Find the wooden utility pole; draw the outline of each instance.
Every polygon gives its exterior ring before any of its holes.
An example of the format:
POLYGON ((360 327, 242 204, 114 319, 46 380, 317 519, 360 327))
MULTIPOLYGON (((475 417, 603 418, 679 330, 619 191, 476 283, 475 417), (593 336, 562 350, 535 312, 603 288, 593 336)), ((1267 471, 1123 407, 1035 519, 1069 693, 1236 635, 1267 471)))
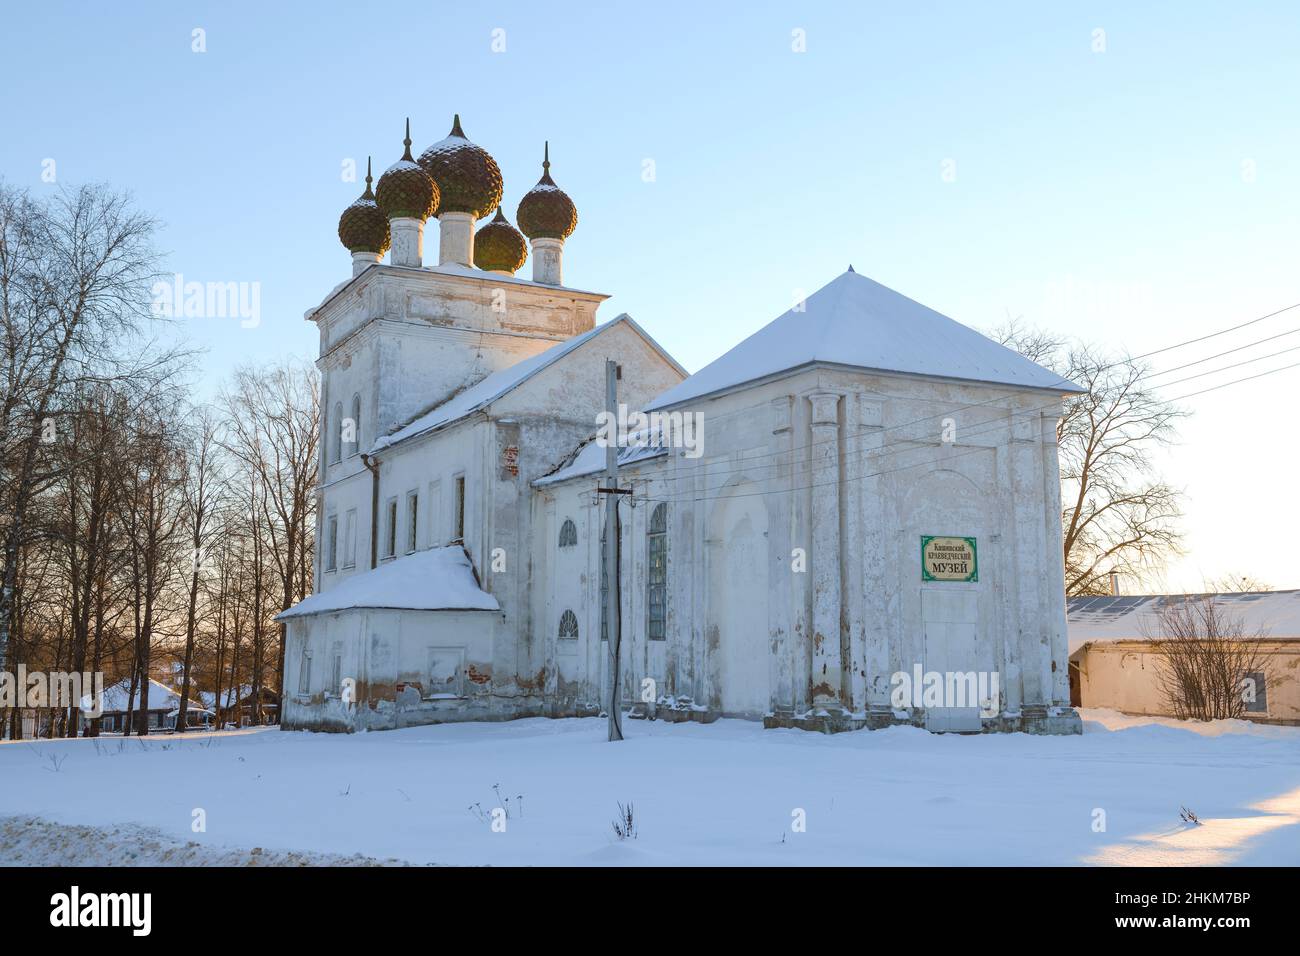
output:
POLYGON ((606 447, 605 485, 596 490, 605 495, 604 574, 607 583, 604 612, 607 632, 609 676, 608 685, 609 696, 606 703, 609 742, 623 740, 621 725, 621 679, 620 656, 621 630, 620 614, 619 561, 618 495, 627 493, 618 488, 618 457, 619 451, 617 391, 618 364, 612 360, 606 360, 606 409, 609 416, 611 438, 606 447))

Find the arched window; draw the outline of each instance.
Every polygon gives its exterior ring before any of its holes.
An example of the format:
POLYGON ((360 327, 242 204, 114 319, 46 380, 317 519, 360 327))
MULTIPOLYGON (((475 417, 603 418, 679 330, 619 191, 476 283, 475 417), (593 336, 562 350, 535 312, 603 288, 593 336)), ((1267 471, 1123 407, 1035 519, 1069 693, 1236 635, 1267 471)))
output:
POLYGON ((667 516, 666 503, 659 503, 652 513, 647 531, 648 574, 647 579, 647 636, 649 640, 665 640, 666 635, 667 567, 667 516))
POLYGON ((562 614, 559 625, 558 636, 561 639, 577 639, 578 635, 578 624, 574 611, 566 609, 562 614))
POLYGON ((341 458, 341 443, 343 423, 343 413, 341 403, 335 403, 332 426, 330 433, 331 451, 331 463, 338 463, 341 458))
POLYGON ((572 520, 566 518, 561 528, 559 536, 559 548, 572 547, 577 545, 577 535, 576 526, 572 520))
POLYGON ((354 394, 351 404, 349 439, 346 454, 350 457, 357 454, 361 445, 360 425, 361 421, 361 402, 359 394, 354 394))

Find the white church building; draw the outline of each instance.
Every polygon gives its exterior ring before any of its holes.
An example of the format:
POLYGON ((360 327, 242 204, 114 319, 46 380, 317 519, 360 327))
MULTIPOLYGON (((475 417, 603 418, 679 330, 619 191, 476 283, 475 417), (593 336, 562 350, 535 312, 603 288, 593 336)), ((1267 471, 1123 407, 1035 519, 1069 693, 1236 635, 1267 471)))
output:
POLYGON ((616 536, 623 704, 630 716, 708 722, 722 715, 827 731, 910 723, 940 731, 1081 732, 1070 704, 1056 431, 1063 396, 1079 388, 945 316, 849 269, 692 376, 627 314, 596 324, 603 295, 563 284, 562 246, 577 224, 576 208, 548 174, 523 197, 512 227, 501 214, 502 179, 493 157, 466 138, 457 119, 450 135, 413 158, 408 127, 405 154, 341 216, 338 234, 353 256, 352 275, 306 315, 319 328, 322 423, 315 593, 279 616, 288 625, 282 723, 286 729, 352 731, 451 721, 594 715, 602 711, 609 683, 602 548, 616 536), (620 453, 616 534, 605 534, 601 429, 607 359, 619 363, 618 399, 637 432, 620 453), (436 265, 424 258, 424 225, 438 222, 436 265), (531 280, 515 276, 531 255, 531 280))

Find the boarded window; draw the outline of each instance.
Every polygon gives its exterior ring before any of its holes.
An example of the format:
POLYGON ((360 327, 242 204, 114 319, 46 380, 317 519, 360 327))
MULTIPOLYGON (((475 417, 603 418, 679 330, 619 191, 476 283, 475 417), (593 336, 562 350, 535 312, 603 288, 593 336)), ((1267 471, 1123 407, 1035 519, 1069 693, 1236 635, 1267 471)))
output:
POLYGON ((310 650, 304 648, 301 655, 298 691, 299 695, 305 696, 310 693, 310 677, 312 656, 310 650))
POLYGON ((343 564, 345 568, 351 568, 355 566, 356 554, 356 521, 357 513, 356 509, 351 509, 346 513, 345 522, 343 564))
POLYGON ((463 648, 449 647, 434 647, 428 649, 428 697, 463 697, 463 664, 464 652, 463 648))
POLYGON ((667 573, 667 518, 666 503, 660 503, 654 508, 648 528, 647 597, 647 635, 649 640, 664 640, 666 631, 667 573))
POLYGON ((354 394, 351 405, 350 439, 347 448, 347 455, 352 456, 358 453, 361 440, 360 427, 361 401, 359 395, 354 394))
POLYGON ((579 636, 577 619, 573 611, 566 609, 562 614, 559 625, 558 637, 561 639, 575 639, 579 636))
POLYGON ((562 525, 559 536, 559 548, 573 547, 577 545, 577 532, 575 523, 570 519, 566 519, 562 525))
POLYGON ((1245 696, 1245 713, 1268 714, 1266 691, 1266 675, 1262 672, 1247 672, 1243 684, 1243 692, 1245 696))
POLYGON ((334 571, 337 567, 338 545, 338 521, 337 516, 330 516, 327 521, 326 571, 334 571))

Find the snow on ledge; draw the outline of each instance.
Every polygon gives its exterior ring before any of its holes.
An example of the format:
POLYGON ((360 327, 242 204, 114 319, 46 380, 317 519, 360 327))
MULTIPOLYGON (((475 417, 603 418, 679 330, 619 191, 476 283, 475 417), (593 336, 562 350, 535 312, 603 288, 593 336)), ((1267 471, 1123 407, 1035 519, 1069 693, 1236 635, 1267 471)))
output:
POLYGON ((462 547, 457 545, 426 550, 402 557, 365 572, 351 576, 327 591, 310 596, 277 616, 276 620, 361 608, 425 610, 474 610, 497 611, 501 609, 495 598, 483 591, 476 580, 470 560, 462 547))

